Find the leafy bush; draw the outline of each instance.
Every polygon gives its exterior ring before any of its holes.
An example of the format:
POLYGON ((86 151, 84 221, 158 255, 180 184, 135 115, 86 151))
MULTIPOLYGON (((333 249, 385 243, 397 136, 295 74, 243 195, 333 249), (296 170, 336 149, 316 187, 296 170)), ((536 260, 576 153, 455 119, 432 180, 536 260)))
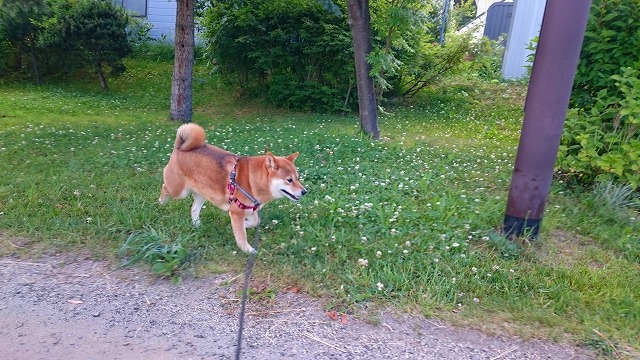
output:
MULTIPOLYGON (((429 1, 413 1, 401 2, 382 0, 371 4, 372 22, 374 33, 373 50, 368 59, 372 67, 371 73, 376 83, 379 99, 385 91, 392 96, 412 97, 423 89, 432 85, 439 79, 460 69, 466 56, 472 49, 471 36, 467 34, 457 35, 448 31, 444 44, 438 43, 441 22, 439 4, 429 1)), ((465 2, 462 7, 466 9, 469 2, 465 2)))
POLYGON ((150 42, 154 40, 149 34, 153 26, 143 18, 139 17, 129 16, 129 23, 126 29, 128 40, 132 47, 141 46, 150 42))
POLYGON ((237 87, 243 93, 266 94, 278 104, 297 109, 308 109, 311 103, 318 103, 317 107, 327 110, 333 110, 335 104, 344 101, 354 81, 354 72, 350 33, 344 15, 339 15, 326 11, 319 3, 300 0, 262 1, 249 2, 233 1, 216 2, 204 12, 203 20, 206 54, 216 71, 220 72, 227 81, 237 87))
POLYGON ((559 171, 576 179, 583 183, 589 184, 599 178, 609 178, 631 185, 635 190, 640 184, 640 70, 625 67, 622 75, 614 75, 610 78, 615 82, 617 91, 615 95, 608 95, 609 89, 601 89, 596 97, 593 107, 589 110, 573 108, 569 111, 565 126, 557 164, 559 171))
POLYGON ((308 81, 300 84, 292 74, 288 75, 277 75, 271 78, 269 89, 267 93, 267 100, 276 106, 285 108, 324 113, 332 113, 349 110, 341 100, 341 95, 339 91, 313 81, 308 81))
POLYGON ((14 64, 10 64, 15 71, 22 71, 25 58, 32 65, 28 68, 35 72, 36 81, 40 81, 40 73, 53 74, 81 68, 92 68, 97 74, 103 88, 108 88, 104 72, 107 67, 113 75, 121 74, 125 69, 122 59, 132 52, 132 45, 147 41, 150 27, 143 21, 130 22, 130 18, 125 11, 108 0, 38 0, 18 1, 13 0, 0 2, 0 34, 3 34, 0 49, 0 55, 6 64, 9 59, 14 59, 14 64), (3 44, 8 44, 14 57, 3 56, 3 44))
POLYGON ((10 44, 5 40, 5 36, 3 35, 3 31, 4 30, 0 29, 0 72, 4 73, 7 71, 10 61, 10 57, 11 51, 10 44))
POLYGON ((578 107, 587 107, 591 105, 601 90, 605 89, 608 96, 614 95, 617 90, 615 83, 612 79, 612 75, 618 75, 623 67, 640 68, 640 0, 593 0, 579 63, 575 78, 572 99, 573 104, 578 107))
POLYGON ((469 60, 469 71, 485 81, 498 80, 502 78, 501 70, 504 51, 504 39, 491 40, 487 37, 483 37, 479 40, 471 43, 471 48, 468 55, 469 60))
MULTIPOLYGON (((15 62, 12 66, 20 71, 23 65, 23 57, 25 56, 29 59, 36 77, 36 81, 40 82, 40 73, 38 57, 40 52, 39 43, 40 31, 39 22, 49 15, 50 9, 44 0, 26 0, 14 1, 0 1, 0 34, 2 34, 2 45, 0 45, 0 50, 5 48, 5 56, 3 56, 5 63, 9 64, 9 52, 7 46, 8 44, 15 54, 12 58, 15 62)), ((4 55, 0 52, 0 56, 4 55)))
POLYGON ((612 180, 629 185, 636 190, 640 184, 640 83, 639 77, 640 59, 640 1, 606 0, 594 0, 590 14, 579 64, 576 73, 571 101, 573 108, 569 110, 564 131, 557 164, 558 169, 561 173, 586 185, 590 184, 597 180, 612 180))
POLYGON ((411 61, 413 65, 402 69, 403 70, 400 74, 401 83, 398 84, 398 88, 402 90, 402 96, 413 96, 423 89, 433 85, 442 77, 455 72, 455 70, 461 68, 465 57, 471 51, 471 37, 469 34, 459 35, 450 34, 448 40, 442 45, 435 43, 424 42, 416 54, 416 58, 411 61))
POLYGON ((84 67, 91 67, 97 74, 103 89, 107 90, 108 86, 104 73, 104 66, 110 67, 111 74, 117 75, 123 73, 126 69, 123 63, 122 59, 131 53, 132 49, 127 31, 129 17, 123 8, 117 6, 107 0, 81 0, 70 2, 63 2, 56 9, 57 15, 47 22, 45 44, 49 47, 66 51, 65 58, 75 62, 84 67))

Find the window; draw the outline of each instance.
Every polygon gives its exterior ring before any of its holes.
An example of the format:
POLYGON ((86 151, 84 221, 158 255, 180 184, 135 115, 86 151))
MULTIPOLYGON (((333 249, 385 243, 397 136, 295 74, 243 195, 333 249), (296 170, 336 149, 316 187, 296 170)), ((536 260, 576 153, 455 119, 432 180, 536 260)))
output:
POLYGON ((112 0, 114 4, 118 5, 131 12, 136 16, 146 17, 147 0, 112 0))

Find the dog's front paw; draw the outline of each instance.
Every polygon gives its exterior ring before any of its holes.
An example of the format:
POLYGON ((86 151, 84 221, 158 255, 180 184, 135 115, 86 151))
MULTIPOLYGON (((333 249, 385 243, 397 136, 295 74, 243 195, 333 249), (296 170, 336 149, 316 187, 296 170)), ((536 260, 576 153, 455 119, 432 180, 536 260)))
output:
POLYGON ((242 249, 244 252, 250 255, 257 254, 257 250, 255 250, 252 246, 248 246, 248 248, 246 249, 242 249))
POLYGON ((201 223, 200 219, 195 219, 197 220, 192 220, 192 225, 195 227, 200 227, 201 223))

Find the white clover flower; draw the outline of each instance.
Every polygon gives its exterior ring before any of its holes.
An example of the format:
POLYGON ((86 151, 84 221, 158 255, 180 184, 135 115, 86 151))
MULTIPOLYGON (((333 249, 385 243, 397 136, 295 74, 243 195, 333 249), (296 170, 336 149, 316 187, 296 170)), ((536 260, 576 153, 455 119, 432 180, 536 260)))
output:
POLYGON ((382 252, 381 251, 377 251, 376 253, 376 257, 380 258, 382 256, 382 252))
POLYGON ((458 247, 459 245, 459 243, 455 242, 450 246, 453 247, 458 247))
POLYGON ((471 270, 471 271, 475 273, 479 270, 475 267, 472 267, 471 270))
POLYGON ((377 286, 378 291, 382 290, 384 288, 384 284, 383 284, 380 282, 378 282, 376 286, 377 286))
POLYGON ((365 259, 360 258, 358 261, 358 264, 363 267, 367 267, 368 265, 368 261, 369 260, 365 259))

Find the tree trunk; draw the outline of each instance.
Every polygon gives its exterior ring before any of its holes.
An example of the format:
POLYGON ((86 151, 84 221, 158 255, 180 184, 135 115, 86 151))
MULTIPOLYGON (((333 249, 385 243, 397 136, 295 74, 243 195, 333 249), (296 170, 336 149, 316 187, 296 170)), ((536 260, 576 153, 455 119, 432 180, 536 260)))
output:
POLYGON ((98 61, 96 64, 96 70, 101 86, 104 91, 108 91, 109 89, 108 84, 105 77, 101 62, 98 61))
POLYGON ((194 36, 194 28, 195 0, 177 0, 175 38, 175 58, 173 75, 172 80, 172 87, 170 113, 170 119, 187 123, 192 121, 192 83, 195 41, 194 36))
POLYGON ((36 84, 40 85, 41 82, 40 73, 38 62, 35 49, 35 45, 31 44, 30 48, 32 64, 36 80, 36 84))
POLYGON ((359 111, 359 117, 362 131, 374 139, 379 139, 377 107, 373 80, 370 75, 371 67, 365 58, 372 50, 369 4, 368 0, 347 0, 348 18, 348 22, 351 30, 353 42, 357 84, 359 111))

